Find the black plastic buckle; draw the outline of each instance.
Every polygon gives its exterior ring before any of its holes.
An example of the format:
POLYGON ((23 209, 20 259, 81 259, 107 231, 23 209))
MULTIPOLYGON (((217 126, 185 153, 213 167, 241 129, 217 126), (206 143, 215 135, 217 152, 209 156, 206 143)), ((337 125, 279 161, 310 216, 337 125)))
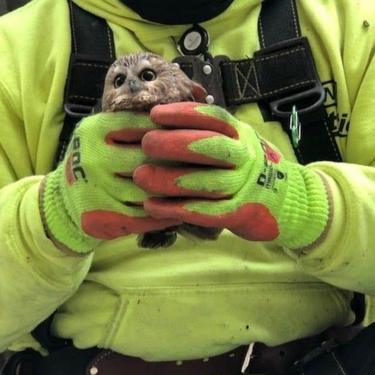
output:
POLYGON ((74 118, 82 118, 92 114, 94 107, 95 106, 81 104, 71 103, 70 104, 69 102, 64 105, 64 109, 65 113, 74 118))
POLYGON ((302 92, 291 95, 290 96, 275 100, 270 102, 270 106, 272 114, 280 118, 289 118, 291 115, 293 106, 296 106, 299 115, 304 115, 312 112, 320 108, 323 103, 324 103, 326 95, 325 90, 321 83, 317 81, 315 87, 302 92))
POLYGON ((306 115, 320 108, 324 102, 326 95, 325 90, 320 81, 309 42, 306 37, 302 37, 284 41, 263 49, 256 53, 256 60, 260 61, 257 66, 257 71, 263 73, 259 76, 264 80, 278 80, 279 74, 287 76, 285 84, 290 85, 289 89, 285 88, 284 93, 279 93, 275 96, 269 98, 269 104, 273 115, 279 118, 287 118, 291 116, 294 105, 300 116, 306 115), (293 77, 298 77, 296 84, 293 84, 293 77), (262 64, 269 69, 263 70, 262 64), (286 71, 279 73, 279 68, 286 71))

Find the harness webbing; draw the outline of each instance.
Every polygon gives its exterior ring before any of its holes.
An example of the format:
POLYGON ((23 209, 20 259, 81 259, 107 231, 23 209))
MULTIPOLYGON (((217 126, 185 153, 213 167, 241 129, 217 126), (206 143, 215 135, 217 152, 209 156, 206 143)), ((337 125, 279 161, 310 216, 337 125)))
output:
MULTIPOLYGON (((224 99, 228 107, 253 102, 259 102, 270 107, 271 119, 281 122, 288 135, 292 139, 289 122, 292 106, 296 104, 302 128, 302 138, 298 146, 294 148, 298 160, 303 164, 320 160, 341 161, 341 156, 329 125, 328 116, 324 106, 325 92, 317 73, 308 40, 300 36, 300 30, 295 0, 284 0, 272 1, 268 0, 263 2, 258 24, 260 45, 262 49, 254 54, 254 58, 232 61, 227 59, 219 63, 223 83, 224 99)), ((106 71, 115 58, 113 36, 110 29, 104 20, 87 12, 68 0, 71 15, 72 49, 66 86, 64 107, 66 115, 56 156, 55 165, 63 158, 72 133, 77 122, 92 112, 93 108, 101 97, 106 71)), ((182 65, 187 74, 191 76, 195 69, 187 63, 182 65)))
MULTIPOLYGON (((317 73, 313 62, 313 70, 310 70, 317 79, 315 86, 312 90, 298 93, 269 103, 271 107, 272 119, 281 122, 284 130, 292 141, 292 136, 289 124, 290 116, 286 113, 290 113, 293 105, 297 105, 297 111, 301 108, 311 107, 313 109, 304 114, 300 114, 299 118, 301 123, 301 139, 299 145, 293 148, 300 163, 305 164, 320 160, 340 162, 342 159, 336 142, 329 124, 327 111, 324 106, 325 92, 317 73)), ((262 3, 262 7, 258 23, 259 40, 262 48, 277 48, 288 40, 301 40, 297 9, 295 0, 267 0, 262 3)), ((296 61, 292 66, 297 76, 304 73, 305 68, 304 64, 296 61)), ((277 69, 277 74, 284 76, 286 72, 282 69, 277 69)))
POLYGON ((84 117, 92 113, 94 107, 102 95, 104 79, 107 71, 112 63, 115 59, 115 52, 112 32, 105 20, 93 15, 79 7, 70 0, 68 0, 70 11, 71 35, 71 54, 65 90, 64 104, 65 118, 63 127, 60 135, 58 148, 55 159, 55 166, 62 160, 74 129, 77 123, 84 117))

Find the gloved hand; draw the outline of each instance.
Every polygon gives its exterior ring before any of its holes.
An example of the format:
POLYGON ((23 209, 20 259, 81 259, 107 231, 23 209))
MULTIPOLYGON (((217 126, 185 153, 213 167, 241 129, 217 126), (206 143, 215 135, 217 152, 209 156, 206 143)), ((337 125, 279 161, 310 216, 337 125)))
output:
POLYGON ((290 248, 304 247, 314 242, 321 236, 327 225, 329 214, 329 204, 326 190, 321 176, 311 169, 286 160, 275 147, 260 137, 249 125, 238 120, 225 110, 215 106, 189 102, 155 106, 151 113, 151 118, 155 123, 171 129, 153 130, 144 135, 142 146, 146 154, 155 159, 196 164, 167 166, 144 165, 137 168, 133 176, 136 184, 150 193, 164 195, 175 199, 151 198, 144 203, 145 210, 156 218, 174 218, 190 223, 203 226, 226 228, 244 239, 258 241, 274 241, 283 246, 290 248))
POLYGON ((55 171, 48 174, 41 186, 40 202, 41 214, 47 234, 60 247, 80 253, 89 252, 101 242, 130 234, 162 229, 178 224, 180 220, 150 218, 145 212, 142 205, 148 194, 134 184, 131 177, 135 168, 145 162, 146 158, 142 151, 140 142, 143 135, 155 126, 146 115, 132 112, 118 112, 114 113, 102 113, 85 118, 74 132, 64 160, 55 171))

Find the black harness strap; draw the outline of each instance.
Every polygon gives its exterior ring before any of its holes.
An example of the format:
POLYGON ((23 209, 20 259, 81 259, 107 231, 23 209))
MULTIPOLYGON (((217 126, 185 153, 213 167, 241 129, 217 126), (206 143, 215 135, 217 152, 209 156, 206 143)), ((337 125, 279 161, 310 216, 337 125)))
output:
POLYGON ((51 334, 51 327, 53 319, 55 315, 54 313, 36 327, 31 333, 34 339, 45 349, 50 353, 61 349, 62 347, 71 346, 73 341, 56 337, 51 334))
MULTIPOLYGON (((328 116, 324 107, 325 92, 318 76, 308 40, 300 37, 300 30, 295 0, 281 0, 275 1, 267 0, 263 2, 258 25, 260 42, 262 49, 254 54, 254 58, 232 61, 228 59, 217 60, 222 78, 223 102, 228 107, 253 102, 266 101, 272 113, 272 120, 280 121, 290 138, 289 120, 292 106, 296 105, 302 127, 302 138, 298 146, 294 148, 298 160, 303 164, 320 160, 341 161, 341 156, 329 125, 328 116)), ((65 93, 65 121, 60 137, 55 164, 62 160, 74 128, 78 121, 92 112, 93 108, 101 97, 105 73, 115 58, 112 32, 105 21, 83 10, 69 0, 72 34, 72 51, 65 93)), ((198 63, 188 61, 185 55, 182 66, 190 76, 196 76, 198 63)), ((191 56, 191 60, 197 59, 191 56)))
MULTIPOLYGON (((315 86, 313 89, 298 93, 269 103, 274 119, 281 122, 290 139, 292 140, 291 130, 289 124, 290 113, 293 105, 296 105, 298 111, 302 108, 311 107, 306 111, 302 110, 300 116, 302 138, 298 146, 293 148, 300 163, 305 164, 321 160, 334 161, 338 162, 342 160, 340 153, 328 121, 328 115, 324 106, 325 93, 317 73, 312 59, 309 64, 313 63, 313 69, 309 71, 316 77, 315 86)), ((296 40, 301 40, 298 16, 295 0, 265 0, 262 4, 258 25, 259 38, 262 47, 265 48, 271 47, 277 49, 287 41, 296 40)), ((306 66, 296 59, 292 66, 296 76, 300 76, 305 74, 306 66)), ((276 69, 276 74, 280 74, 284 80, 284 72, 285 64, 276 69)), ((305 80, 310 80, 310 76, 308 73, 305 80)), ((286 70, 288 76, 291 69, 286 70)), ((313 59, 311 52, 309 58, 313 59)), ((304 40, 308 43, 307 39, 304 40)))
POLYGON ((244 104, 248 103, 287 97, 297 92, 302 92, 316 88, 319 82, 315 70, 312 56, 308 42, 306 38, 299 38, 286 41, 274 46, 257 51, 252 59, 232 60, 223 61, 220 65, 223 79, 224 92, 226 100, 228 106, 244 104))
POLYGON ((109 67, 115 58, 115 52, 112 32, 106 22, 106 21, 85 11, 70 0, 68 0, 70 11, 71 30, 72 40, 72 49, 66 85, 64 102, 65 118, 63 128, 60 135, 58 148, 55 160, 55 167, 63 159, 65 152, 73 131, 77 123, 84 117, 92 113, 94 107, 102 96, 103 84, 106 73, 109 67))
POLYGON ((294 38, 299 38, 301 34, 295 0, 263 0, 261 11, 258 21, 258 28, 260 45, 263 48, 294 38))

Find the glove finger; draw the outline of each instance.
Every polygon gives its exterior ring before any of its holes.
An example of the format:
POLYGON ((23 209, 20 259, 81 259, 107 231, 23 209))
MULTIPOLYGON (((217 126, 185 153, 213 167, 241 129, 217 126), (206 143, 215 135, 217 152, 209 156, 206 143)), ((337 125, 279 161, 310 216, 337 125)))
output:
POLYGON ((240 142, 216 132, 203 130, 184 130, 154 130, 147 133, 142 140, 142 148, 147 155, 154 159, 168 160, 205 165, 230 168, 243 164, 248 158, 247 147, 240 142))
POLYGON ((237 140, 239 136, 235 125, 237 120, 228 112, 223 108, 216 106, 193 102, 181 102, 179 103, 175 103, 163 105, 157 105, 152 109, 150 114, 151 120, 158 124, 166 127, 192 129, 211 130, 226 135, 237 140))
POLYGON ((238 171, 218 169, 206 169, 187 167, 166 167, 151 165, 143 165, 135 170, 133 178, 135 183, 143 189, 152 194, 174 197, 184 196, 185 197, 197 197, 213 199, 225 198, 233 195, 242 187, 245 182, 247 174, 245 170, 238 171))
POLYGON ((115 113, 103 113, 88 117, 84 121, 82 126, 75 130, 73 138, 76 151, 79 147, 82 153, 88 153, 91 155, 98 155, 98 157, 107 159, 116 156, 116 158, 121 160, 125 157, 120 155, 126 148, 133 152, 133 147, 140 147, 141 141, 145 133, 156 128, 155 124, 152 123, 149 118, 143 114, 139 114, 131 112, 117 112, 115 113))
POLYGON ((226 228, 243 238, 254 241, 270 241, 276 239, 279 234, 278 224, 275 218, 265 205, 257 203, 245 203, 236 209, 232 207, 233 203, 229 200, 216 201, 198 200, 171 200, 159 198, 150 198, 144 202, 144 209, 152 216, 159 219, 172 217, 187 223, 208 227, 226 228))
POLYGON ((140 187, 135 184, 132 178, 126 177, 117 176, 113 178, 104 185, 103 185, 105 190, 115 201, 130 205, 137 204, 142 204, 143 201, 150 197, 150 194, 145 191, 140 187))
MULTIPOLYGON (((92 182, 95 186, 108 187, 109 191, 111 187, 118 189, 118 185, 121 185, 121 179, 126 177, 130 178, 136 168, 148 162, 148 159, 140 147, 133 146, 128 148, 113 150, 112 154, 108 155, 100 151, 96 152, 97 157, 86 160, 84 155, 80 154, 79 158, 73 155, 69 155, 64 169, 66 182, 71 185, 78 179, 83 178, 87 183, 92 182)), ((123 191, 124 187, 122 187, 119 191, 123 191)))
POLYGON ((126 111, 128 112, 103 113, 107 116, 109 115, 111 119, 115 116, 114 126, 111 126, 111 131, 106 133, 104 140, 106 144, 113 146, 108 151, 108 157, 111 158, 111 170, 117 174, 121 175, 130 176, 136 167, 146 162, 147 158, 141 148, 141 141, 144 135, 149 131, 156 128, 155 124, 153 124, 148 115, 143 113, 126 111))
POLYGON ((132 215, 111 211, 101 210, 86 211, 81 216, 81 225, 83 230, 86 234, 99 239, 110 240, 131 234, 138 234, 156 230, 160 230, 177 225, 181 224, 180 220, 165 218, 167 219, 157 219, 150 217, 140 208, 132 207, 132 215), (137 213, 138 217, 135 217, 134 213, 137 213))
POLYGON ((85 118, 80 125, 75 131, 72 141, 69 146, 67 154, 74 152, 75 156, 75 162, 80 164, 86 171, 93 171, 94 175, 99 170, 111 171, 114 174, 123 172, 127 175, 131 174, 135 168, 147 160, 143 153, 140 146, 143 135, 148 131, 155 128, 155 126, 146 115, 140 113, 126 112, 117 112, 115 113, 103 113, 85 118))
POLYGON ((121 147, 116 147, 109 150, 103 155, 95 160, 94 159, 94 163, 98 163, 97 166, 93 165, 92 167, 96 169, 98 167, 109 172, 113 175, 131 176, 135 169, 141 165, 146 163, 149 161, 149 157, 146 156, 142 149, 140 144, 137 145, 124 145, 121 147))
MULTIPOLYGON (((115 143, 140 141, 144 133, 148 130, 159 128, 151 120, 148 114, 140 112, 122 111, 124 112, 104 112, 90 116, 81 121, 75 132, 80 135, 86 135, 86 133, 96 132, 99 131, 100 137, 110 144, 115 143)), ((88 134, 88 139, 90 139, 90 134, 88 134)))

